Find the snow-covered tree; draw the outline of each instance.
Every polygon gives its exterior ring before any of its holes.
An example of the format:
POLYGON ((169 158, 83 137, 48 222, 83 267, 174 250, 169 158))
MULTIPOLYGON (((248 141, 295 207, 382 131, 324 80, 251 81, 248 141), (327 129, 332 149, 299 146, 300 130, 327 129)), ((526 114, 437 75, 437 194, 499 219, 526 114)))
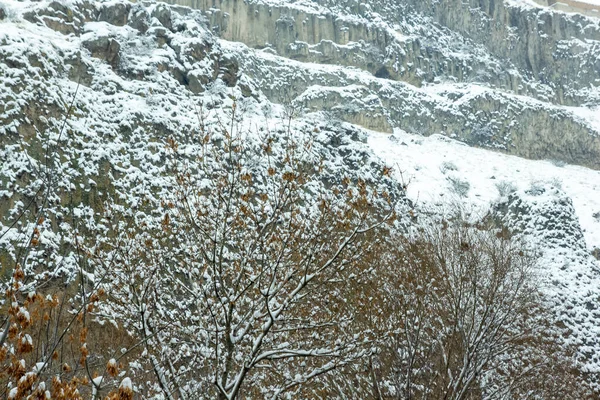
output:
POLYGON ((490 227, 476 226, 461 221, 445 222, 411 238, 403 237, 388 245, 378 269, 383 275, 378 302, 383 310, 379 321, 382 333, 388 335, 378 359, 379 385, 397 399, 510 399, 587 398, 586 386, 577 383, 578 377, 568 349, 559 345, 560 340, 552 326, 554 319, 544 304, 536 271, 534 254, 524 249, 523 244, 510 239, 490 227))
POLYGON ((174 178, 170 198, 164 199, 162 214, 153 219, 138 219, 134 213, 121 213, 115 218, 113 238, 106 254, 98 259, 98 268, 110 262, 113 279, 108 286, 114 303, 109 312, 145 342, 144 362, 138 370, 153 372, 155 384, 148 384, 158 397, 184 399, 284 398, 313 397, 329 389, 305 383, 333 377, 330 373, 372 353, 374 345, 370 331, 355 328, 358 308, 348 294, 373 272, 363 258, 393 219, 393 205, 385 193, 379 194, 363 181, 340 177, 339 181, 324 180, 322 159, 312 146, 309 134, 299 134, 286 130, 284 134, 246 135, 233 118, 231 124, 201 129, 194 151, 169 139, 170 158, 167 163, 174 178))

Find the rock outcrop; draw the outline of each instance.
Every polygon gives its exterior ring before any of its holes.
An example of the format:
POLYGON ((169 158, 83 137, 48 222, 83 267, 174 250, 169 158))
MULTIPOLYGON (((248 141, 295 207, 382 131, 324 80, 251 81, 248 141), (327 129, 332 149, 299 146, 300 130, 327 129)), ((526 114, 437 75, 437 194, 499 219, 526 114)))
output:
POLYGON ((572 202, 560 189, 547 182, 534 182, 529 189, 512 193, 502 202, 496 205, 494 217, 517 238, 526 239, 539 254, 536 254, 540 268, 540 281, 550 296, 553 306, 565 324, 563 335, 567 343, 577 346, 582 361, 589 366, 589 372, 596 370, 600 364, 600 356, 596 350, 600 345, 600 339, 596 333, 597 322, 600 318, 600 295, 597 290, 600 285, 600 266, 587 248, 572 202))
POLYGON ((384 166, 368 149, 364 132, 357 128, 304 120, 282 121, 286 117, 281 108, 268 102, 252 80, 241 70, 239 62, 207 29, 202 15, 197 11, 158 4, 131 4, 126 1, 95 2, 85 1, 69 3, 32 3, 15 12, 15 21, 7 22, 9 29, 0 29, 0 202, 0 261, 14 260, 22 229, 26 229, 28 221, 36 221, 34 210, 45 209, 47 217, 40 229, 48 234, 40 239, 40 246, 30 257, 34 270, 26 271, 43 279, 50 277, 73 277, 74 265, 69 258, 72 250, 68 245, 73 237, 75 223, 101 235, 105 227, 97 216, 105 200, 110 198, 141 214, 158 212, 163 197, 173 189, 172 175, 165 164, 167 139, 173 140, 189 150, 190 160, 200 155, 200 126, 222 123, 231 119, 234 107, 241 113, 248 111, 251 115, 246 125, 236 120, 241 130, 268 129, 285 136, 288 123, 294 131, 311 133, 314 150, 323 158, 323 180, 340 180, 344 176, 376 182, 403 208, 406 204, 401 184, 381 174, 384 166), (45 248, 61 249, 51 259, 46 257, 45 248), (257 112, 262 114, 260 127, 253 125, 257 112), (12 226, 15 216, 23 214, 20 225, 12 226))
POLYGON ((426 135, 441 133, 473 145, 486 147, 533 159, 555 159, 600 169, 600 130, 584 117, 600 110, 600 20, 529 7, 520 7, 508 1, 422 1, 396 2, 379 0, 365 4, 352 1, 326 1, 287 3, 263 0, 171 0, 170 2, 202 10, 215 34, 228 41, 245 43, 250 49, 237 49, 233 52, 244 72, 260 83, 261 89, 270 100, 281 103, 292 102, 309 111, 325 110, 337 118, 375 130, 391 132, 395 127, 426 135), (351 74, 341 69, 318 67, 329 65, 350 67, 365 73, 351 74))
MULTIPOLYGON (((306 112, 324 112, 333 118, 383 132, 391 132, 396 128, 425 135, 443 134, 471 144, 534 159, 553 159, 600 169, 600 129, 589 117, 600 108, 600 20, 540 8, 524 7, 507 1, 419 1, 397 2, 378 0, 365 4, 349 0, 288 3, 269 0, 171 0, 175 7, 159 4, 148 6, 126 2, 83 2, 71 8, 57 1, 24 13, 27 20, 44 25, 63 34, 81 36, 85 50, 128 77, 140 79, 152 69, 134 67, 135 51, 165 49, 165 62, 156 61, 157 69, 168 72, 193 94, 198 94, 219 77, 230 87, 235 87, 242 75, 257 83, 253 94, 252 84, 244 83, 243 97, 256 96, 259 91, 273 102, 291 105, 306 112), (224 41, 225 53, 211 55, 214 38, 208 31, 184 44, 172 42, 174 33, 188 31, 185 21, 194 11, 197 24, 206 25, 224 41), (106 23, 104 31, 87 26, 106 23), (211 64, 201 72, 195 65, 211 64), (243 42, 247 47, 234 46, 232 42, 243 42), (137 42, 131 40, 131 35, 139 35, 137 42)), ((84 72, 86 68, 76 67, 71 70, 84 72)))
MULTIPOLYGON (((324 179, 365 179, 376 183, 405 209, 410 207, 400 184, 386 175, 389 169, 367 149, 364 128, 386 132, 399 129, 422 135, 443 134, 469 144, 534 159, 551 159, 600 169, 600 109, 600 20, 517 5, 510 0, 431 0, 383 1, 329 0, 285 2, 270 0, 174 0, 177 6, 148 2, 78 0, 70 2, 29 2, 13 9, 0 7, 0 253, 0 259, 14 259, 27 224, 11 225, 23 211, 25 221, 36 221, 33 209, 47 209, 39 245, 32 254, 42 278, 74 275, 74 263, 69 263, 75 225, 104 235, 106 227, 97 219, 107 197, 118 200, 122 207, 139 214, 160 212, 163 198, 173 187, 166 162, 166 140, 176 140, 190 158, 200 155, 202 124, 220 124, 234 112, 248 115, 263 128, 285 136, 287 125, 309 134, 323 160, 324 179), (49 259, 44 248, 64 249, 64 256, 49 259)), ((593 325, 600 317, 596 307, 599 270, 585 247, 570 201, 555 188, 543 187, 537 191, 516 193, 496 208, 497 218, 516 235, 525 235, 547 245, 543 260, 566 267, 552 272, 553 299, 589 365, 600 365, 593 325), (582 295, 568 298, 570 292, 582 295)))

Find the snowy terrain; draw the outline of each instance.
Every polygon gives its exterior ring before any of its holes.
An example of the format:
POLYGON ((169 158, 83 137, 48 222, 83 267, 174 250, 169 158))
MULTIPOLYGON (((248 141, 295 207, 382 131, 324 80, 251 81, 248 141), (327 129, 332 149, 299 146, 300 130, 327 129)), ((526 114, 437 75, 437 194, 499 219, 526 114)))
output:
MULTIPOLYGON (((545 288, 553 305, 573 333, 566 341, 577 344, 589 370, 600 373, 600 262, 591 253, 600 254, 600 171, 580 165, 600 166, 598 155, 600 131, 600 22, 543 12, 520 17, 541 29, 523 48, 557 59, 557 71, 535 70, 546 60, 502 58, 506 49, 483 43, 464 26, 443 27, 430 15, 416 14, 413 20, 379 12, 365 6, 363 15, 343 14, 346 2, 274 1, 256 2, 282 8, 282 15, 295 15, 301 23, 313 20, 326 33, 329 22, 357 35, 357 40, 320 38, 317 43, 285 40, 268 46, 234 31, 249 43, 232 42, 209 31, 221 13, 166 8, 163 4, 136 5, 130 15, 122 1, 88 3, 82 2, 21 2, 9 0, 0 3, 8 15, 0 24, 0 146, 0 250, 13 258, 28 226, 10 224, 44 183, 27 179, 48 164, 48 150, 56 151, 56 191, 48 210, 59 229, 53 232, 50 219, 44 225, 41 242, 57 249, 77 233, 67 216, 76 215, 88 229, 103 233, 103 224, 93 225, 109 185, 123 205, 137 211, 141 198, 157 207, 172 183, 165 176, 165 139, 175 137, 192 157, 197 152, 198 110, 202 105, 208 124, 224 119, 234 103, 246 115, 248 126, 278 131, 292 115, 294 128, 312 133, 332 175, 347 173, 374 181, 384 164, 394 168, 394 189, 406 184, 406 195, 423 215, 458 206, 481 217, 504 204, 519 204, 526 215, 503 214, 505 224, 541 251, 540 263, 545 288), (561 31, 554 40, 545 18, 557 18, 556 26, 581 27, 578 38, 561 31), (74 110, 67 122, 67 135, 59 133, 65 111, 73 100, 74 110), (64 199, 87 200, 74 206, 64 199), (341 13, 332 23, 331 9, 341 13), (110 17, 101 13, 114 6, 110 17)), ((73 274, 72 253, 48 262, 54 269, 43 274, 57 276, 73 274)), ((517 30, 530 31, 530 25, 501 30, 518 46, 517 30)), ((292 24, 294 18, 280 18, 272 24, 292 24)), ((397 3, 382 3, 400 14, 397 3)))
MULTIPOLYGON (((374 132, 370 132, 368 142, 375 154, 379 155, 387 164, 394 167, 396 178, 407 184, 407 196, 423 211, 436 213, 455 212, 457 207, 475 219, 483 217, 495 204, 506 202, 511 195, 531 206, 532 214, 540 213, 526 224, 524 240, 543 252, 538 262, 543 289, 558 306, 559 312, 576 327, 567 340, 579 346, 592 362, 588 365, 589 371, 600 372, 600 357, 589 340, 599 336, 600 330, 596 320, 600 315, 597 306, 600 296, 600 261, 591 255, 591 250, 600 248, 600 171, 545 161, 533 161, 473 148, 438 134, 425 138, 396 130, 392 136, 374 132), (579 225, 585 238, 585 245, 564 232, 573 229, 575 238, 579 233, 579 225), (553 234, 548 227, 554 222, 558 231, 553 234), (557 223, 565 214, 569 222, 557 223), (463 186, 458 188, 453 182, 460 182, 463 186), (573 203, 574 210, 565 201, 573 203), (574 211, 577 216, 568 215, 574 211)), ((518 226, 523 221, 515 221, 518 226)))
POLYGON ((375 153, 402 174, 397 177, 408 183, 407 196, 417 204, 425 207, 454 202, 466 203, 484 212, 501 197, 498 187, 504 185, 513 186, 512 190, 524 190, 540 182, 550 183, 563 190, 572 200, 589 249, 600 248, 600 171, 549 161, 535 161, 466 146, 459 142, 439 135, 435 135, 425 138, 397 130, 392 136, 373 132, 369 136, 369 143, 375 153), (449 180, 453 176, 469 181, 470 189, 464 197, 452 192, 449 180))

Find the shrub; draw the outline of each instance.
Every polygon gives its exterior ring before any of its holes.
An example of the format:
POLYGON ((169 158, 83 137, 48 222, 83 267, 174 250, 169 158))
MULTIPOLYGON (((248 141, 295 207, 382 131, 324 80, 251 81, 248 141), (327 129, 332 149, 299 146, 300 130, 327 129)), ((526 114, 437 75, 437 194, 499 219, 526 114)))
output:
POLYGON ((496 183, 496 187, 499 193, 500 197, 507 197, 512 193, 514 193, 517 189, 516 185, 514 183, 507 181, 501 181, 496 183))
POLYGON ((147 387, 165 396, 175 392, 180 399, 216 398, 220 399, 276 397, 284 394, 298 398, 312 397, 315 390, 325 397, 348 384, 338 371, 346 371, 373 351, 371 333, 356 328, 357 306, 351 304, 355 291, 369 275, 370 266, 363 260, 380 236, 385 236, 393 217, 393 206, 388 197, 361 180, 342 179, 335 183, 323 180, 322 163, 309 138, 289 131, 283 135, 268 135, 258 140, 239 131, 234 122, 229 127, 215 126, 202 132, 202 157, 185 161, 185 150, 172 140, 167 141, 174 188, 170 197, 164 199, 161 215, 155 219, 137 220, 135 216, 123 215, 113 228, 116 235, 107 242, 108 252, 96 260, 97 270, 110 272, 113 279, 105 285, 112 290, 113 303, 107 311, 137 335, 145 349, 144 371, 154 373, 153 383, 147 387))
POLYGON ((470 183, 467 181, 457 177, 447 176, 447 180, 449 183, 449 187, 451 192, 460 197, 467 197, 468 193, 470 189, 470 183))
POLYGON ((458 168, 455 163, 454 163, 450 161, 443 161, 440 167, 440 171, 444 174, 446 174, 447 171, 458 171, 458 168))

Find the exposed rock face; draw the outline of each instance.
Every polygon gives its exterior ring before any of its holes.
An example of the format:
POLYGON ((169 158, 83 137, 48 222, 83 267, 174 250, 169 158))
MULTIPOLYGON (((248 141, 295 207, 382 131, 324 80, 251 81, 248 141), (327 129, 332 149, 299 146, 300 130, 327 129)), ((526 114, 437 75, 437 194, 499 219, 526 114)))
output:
POLYGON ((99 13, 98 20, 101 21, 107 22, 113 25, 119 26, 123 26, 127 24, 131 8, 131 5, 127 3, 116 3, 112 4, 107 4, 102 6, 99 13))
MULTIPOLYGON (((45 277, 70 277, 74 272, 66 244, 72 239, 73 214, 88 229, 102 234, 104 227, 97 217, 107 197, 123 203, 126 208, 141 212, 153 213, 159 211, 161 198, 172 190, 172 177, 165 162, 167 139, 173 139, 189 150, 191 159, 201 156, 199 141, 201 118, 209 127, 229 120, 235 103, 238 111, 264 112, 260 128, 286 135, 280 108, 268 102, 256 85, 241 68, 239 61, 208 30, 200 12, 161 4, 132 4, 124 0, 106 2, 28 3, 7 29, 0 29, 0 190, 0 261, 14 260, 22 226, 10 228, 15 216, 24 211, 26 204, 34 204, 24 213, 23 224, 35 219, 32 209, 45 207, 47 218, 39 229, 52 234, 42 239, 38 251, 31 255, 33 269, 26 272, 45 277), (46 200, 39 196, 46 188, 40 172, 52 169, 52 195, 46 200), (64 249, 66 260, 45 258, 44 248, 64 249)), ((402 207, 407 204, 401 184, 381 174, 384 166, 368 149, 364 132, 355 127, 330 126, 323 121, 289 121, 294 131, 311 133, 313 149, 323 156, 325 180, 362 179, 377 183, 402 207)))
POLYGON ((204 10, 214 29, 223 39, 242 42, 253 48, 272 46, 280 55, 306 61, 354 65, 386 77, 419 83, 430 81, 441 76, 452 76, 463 82, 475 78, 498 87, 519 93, 548 98, 548 90, 555 91, 553 101, 570 105, 579 104, 590 99, 584 94, 582 99, 576 90, 600 83, 598 72, 600 68, 596 55, 600 38, 600 21, 580 16, 554 12, 549 10, 517 7, 502 1, 411 1, 399 3, 386 0, 373 1, 367 5, 352 1, 313 1, 326 8, 297 6, 270 1, 204 0, 170 0, 169 2, 204 10), (466 54, 449 54, 448 50, 459 50, 455 43, 444 42, 458 32, 458 39, 464 43, 463 49, 476 50, 476 45, 481 45, 480 51, 487 52, 491 59, 468 59, 466 54), (326 49, 328 42, 340 46, 352 45, 353 49, 344 49, 341 56, 326 49), (395 63, 387 66, 376 64, 386 59, 391 62, 390 54, 396 57, 395 63), (367 61, 358 56, 347 58, 348 54, 367 55, 366 44, 371 51, 367 61), (422 28, 419 36, 406 35, 406 31, 422 28), (565 93, 560 89, 572 87, 576 91, 565 93), (379 61, 373 51, 382 56, 379 61), (531 86, 546 85, 542 89, 531 86), (431 29, 432 37, 425 29, 431 29), (587 59, 584 66, 580 62, 587 59))
POLYGON ((526 8, 518 6, 509 1, 481 0, 436 2, 438 1, 409 1, 415 9, 431 17, 437 22, 464 35, 476 43, 482 44, 495 56, 509 61, 534 80, 549 87, 554 93, 553 101, 563 104, 576 105, 590 101, 584 90, 591 85, 596 87, 600 86, 600 60, 597 56, 600 48, 600 20, 575 14, 567 14, 546 9, 526 8))
POLYGON ((24 14, 24 18, 32 23, 40 22, 52 29, 63 34, 80 34, 82 26, 86 22, 92 21, 96 19, 98 15, 98 10, 88 2, 82 3, 80 7, 75 8, 70 8, 66 5, 57 1, 53 1, 46 7, 42 7, 24 14))
POLYGON ((600 266, 587 248, 572 202, 561 190, 547 183, 533 183, 529 190, 516 192, 509 195, 507 199, 496 206, 495 215, 512 234, 530 241, 536 250, 541 251, 539 262, 542 272, 540 279, 547 288, 557 311, 568 328, 564 333, 566 340, 579 348, 581 356, 588 365, 600 366, 600 356, 595 349, 600 345, 600 338, 593 332, 600 317, 600 295, 597 290, 600 285, 600 266))
MULTIPOLYGON (((563 105, 595 107, 600 105, 600 20, 539 9, 518 7, 508 1, 410 1, 401 3, 378 0, 365 5, 352 1, 318 1, 306 3, 281 3, 265 0, 171 0, 176 4, 201 10, 213 31, 225 40, 242 42, 250 48, 231 48, 226 57, 215 55, 211 58, 212 74, 201 74, 191 66, 205 59, 211 50, 206 41, 200 41, 188 49, 172 43, 172 33, 187 29, 179 21, 190 9, 159 4, 150 8, 125 2, 101 3, 84 2, 74 9, 55 1, 25 15, 28 20, 41 23, 63 34, 81 35, 86 22, 101 21, 113 26, 101 35, 83 35, 83 45, 92 55, 125 72, 128 62, 122 55, 130 44, 128 27, 152 39, 158 49, 165 45, 175 51, 178 65, 159 63, 159 70, 167 70, 192 93, 199 93, 219 75, 228 86, 234 87, 242 74, 248 75, 271 101, 292 104, 306 112, 325 111, 332 117, 383 132, 390 132, 395 128, 422 134, 444 134, 477 146, 487 147, 530 158, 549 158, 600 169, 600 133, 581 114, 592 114, 585 107, 569 108, 563 105), (354 69, 326 67, 331 65, 350 67, 354 69)), ((128 69, 128 76, 141 76, 142 71, 128 69)), ((244 96, 253 95, 245 89, 244 96)))
MULTIPOLYGON (((160 209, 161 196, 171 188, 165 163, 165 140, 172 137, 194 156, 198 152, 199 108, 203 107, 211 123, 221 123, 222 110, 245 110, 270 122, 313 112, 321 119, 293 121, 297 129, 311 133, 326 163, 325 180, 346 176, 377 181, 396 199, 405 200, 399 183, 382 176, 383 165, 364 147, 365 133, 355 127, 338 124, 339 120, 386 133, 398 128, 423 135, 442 134, 464 142, 530 158, 546 158, 600 168, 600 134, 588 118, 600 103, 599 20, 512 5, 511 0, 436 0, 380 1, 328 0, 288 2, 227 0, 176 0, 180 6, 113 0, 107 2, 83 1, 30 3, 13 24, 13 13, 0 8, 0 19, 13 30, 0 30, 0 178, 0 227, 3 233, 28 201, 42 207, 35 195, 45 186, 34 173, 52 164, 57 176, 44 228, 57 235, 43 239, 42 246, 61 246, 71 235, 69 215, 77 213, 80 225, 91 224, 107 196, 121 199, 132 210, 160 209)), ((582 241, 581 231, 569 200, 555 188, 543 187, 540 192, 517 193, 496 208, 497 216, 515 235, 528 235, 547 245, 546 261, 567 260, 564 269, 556 272, 554 298, 570 328, 588 329, 574 334, 587 360, 598 366, 598 341, 585 342, 600 316, 597 306, 598 270, 582 241), (569 292, 582 293, 578 298, 566 298, 569 292)), ((40 265, 56 277, 74 272, 61 260, 46 260, 39 250, 40 265)), ((13 258, 19 234, 11 232, 0 241, 0 257, 13 258)), ((268 127, 284 136, 281 122, 268 127)))
POLYGON ((90 51, 92 57, 98 58, 104 60, 114 68, 117 68, 119 63, 119 54, 121 47, 118 41, 109 37, 98 37, 83 42, 83 46, 90 51))
POLYGON ((488 147, 531 158, 550 158, 600 169, 600 132, 579 116, 578 110, 563 105, 597 107, 600 103, 600 20, 541 9, 519 7, 509 1, 418 1, 398 2, 378 0, 365 4, 354 1, 326 1, 283 3, 265 0, 173 0, 169 2, 202 10, 215 33, 225 40, 242 42, 254 50, 235 49, 233 55, 254 80, 266 83, 260 88, 273 102, 294 102, 308 111, 326 110, 336 118, 388 133, 395 127, 425 135, 439 133, 454 137, 473 145, 488 147), (340 69, 316 67, 331 64, 357 68, 368 74, 351 74, 340 69), (477 83, 482 90, 473 91, 472 83, 477 83))

